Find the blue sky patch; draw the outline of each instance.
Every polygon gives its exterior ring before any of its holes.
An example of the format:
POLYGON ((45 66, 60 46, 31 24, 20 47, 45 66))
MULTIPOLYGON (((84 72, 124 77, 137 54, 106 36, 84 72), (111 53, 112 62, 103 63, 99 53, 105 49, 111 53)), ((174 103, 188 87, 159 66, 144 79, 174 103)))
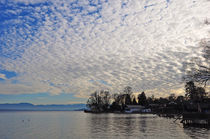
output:
POLYGON ((98 82, 104 85, 111 86, 112 86, 112 85, 103 80, 97 80, 95 81, 91 79, 90 81, 89 79, 89 82, 94 83, 94 82, 98 82))
POLYGON ((112 86, 112 85, 107 83, 107 82, 103 80, 99 80, 100 83, 108 86, 112 86))
POLYGON ((16 76, 18 75, 14 72, 5 70, 0 70, 0 73, 5 75, 7 79, 9 79, 16 76))
POLYGON ((24 52, 24 48, 31 46, 31 41, 33 41, 33 37, 30 36, 36 36, 40 27, 43 26, 46 16, 47 15, 49 15, 52 11, 48 8, 43 9, 45 10, 38 10, 38 8, 47 7, 49 7, 50 3, 44 3, 32 4, 26 5, 22 3, 6 2, 0 2, 0 57, 3 57, 15 60, 16 59, 20 57, 24 52), (45 15, 40 13, 45 12, 45 15), (11 49, 12 47, 17 49, 11 49))

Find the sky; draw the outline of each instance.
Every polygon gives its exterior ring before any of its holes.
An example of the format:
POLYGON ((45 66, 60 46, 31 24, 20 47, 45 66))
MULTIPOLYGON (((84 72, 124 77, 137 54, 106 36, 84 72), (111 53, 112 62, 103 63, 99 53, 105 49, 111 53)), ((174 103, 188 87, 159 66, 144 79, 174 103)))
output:
POLYGON ((153 94, 157 97, 162 96, 166 96, 172 93, 179 95, 184 93, 184 85, 182 79, 184 70, 183 63, 189 61, 194 57, 200 57, 202 54, 198 44, 203 39, 210 38, 210 25, 204 24, 205 19, 210 19, 210 0, 115 0, 0 0, 0 103, 9 103, 28 102, 36 104, 60 104, 85 103, 89 95, 96 90, 106 89, 113 93, 122 92, 123 88, 130 85, 135 93, 145 91, 148 96, 153 94))

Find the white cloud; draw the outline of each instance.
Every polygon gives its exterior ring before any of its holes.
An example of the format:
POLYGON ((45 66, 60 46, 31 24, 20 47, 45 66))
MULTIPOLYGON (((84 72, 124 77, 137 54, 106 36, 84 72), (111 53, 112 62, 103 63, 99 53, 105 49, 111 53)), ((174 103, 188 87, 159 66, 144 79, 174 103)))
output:
POLYGON ((6 80, 7 79, 5 75, 6 74, 1 74, 0 72, 0 78, 6 80))
POLYGON ((0 94, 29 94, 38 93, 49 92, 53 95, 58 95, 60 93, 60 89, 56 87, 52 86, 51 86, 48 84, 44 84, 37 82, 33 81, 33 83, 31 80, 31 83, 27 82, 23 83, 25 82, 14 83, 16 84, 9 82, 11 81, 7 81, 5 82, 0 84, 0 94))
MULTIPOLYGON (((77 96, 83 97, 98 89, 109 89, 113 92, 121 91, 123 87, 129 85, 133 87, 135 91, 161 92, 158 95, 163 95, 181 84, 182 70, 182 63, 189 60, 193 51, 190 46, 196 46, 200 39, 210 37, 210 27, 203 23, 207 16, 210 8, 209 1, 201 0, 194 3, 190 0, 183 1, 181 0, 172 1, 168 4, 166 0, 144 2, 144 1, 135 0, 129 1, 124 4, 119 0, 98 3, 94 6, 89 4, 84 0, 79 1, 73 4, 66 0, 62 1, 54 0, 45 9, 51 9, 51 14, 44 11, 44 7, 37 8, 34 14, 37 18, 41 18, 40 14, 44 15, 43 25, 40 25, 35 35, 30 35, 29 39, 25 40, 22 46, 10 45, 10 48, 4 48, 9 51, 12 50, 19 53, 19 49, 24 51, 19 58, 14 59, 8 58, 0 59, 0 63, 6 70, 15 71, 19 76, 15 78, 21 82, 15 85, 8 83, 6 86, 1 84, 1 92, 11 93, 24 93, 49 92, 54 94, 58 94, 62 92, 73 93, 77 96), (104 81, 108 83, 106 84, 97 81, 104 81), (89 81, 94 79, 94 82, 89 81), (26 85, 28 82, 30 86, 26 85)), ((19 38, 23 37, 14 32, 7 34, 7 43, 17 44, 13 38, 19 38)), ((23 30, 25 36, 30 33, 24 32, 33 30, 33 26, 29 24, 28 29, 23 30)), ((200 55, 196 51, 194 55, 200 55)))

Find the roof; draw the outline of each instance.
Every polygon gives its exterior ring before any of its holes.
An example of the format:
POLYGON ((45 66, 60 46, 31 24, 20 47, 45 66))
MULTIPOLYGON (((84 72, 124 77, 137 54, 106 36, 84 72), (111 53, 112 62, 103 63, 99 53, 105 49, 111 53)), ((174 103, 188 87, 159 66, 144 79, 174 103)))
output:
POLYGON ((132 108, 139 109, 146 108, 144 106, 138 105, 127 105, 128 108, 132 108))

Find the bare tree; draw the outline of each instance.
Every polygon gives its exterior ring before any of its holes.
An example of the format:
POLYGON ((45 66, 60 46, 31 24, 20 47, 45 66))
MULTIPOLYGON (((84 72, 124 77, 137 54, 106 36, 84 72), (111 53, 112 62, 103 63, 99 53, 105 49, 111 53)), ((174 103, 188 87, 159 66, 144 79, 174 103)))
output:
POLYGON ((89 107, 92 111, 96 111, 101 112, 99 111, 104 111, 108 110, 108 106, 109 106, 111 100, 111 96, 109 91, 102 90, 100 91, 96 91, 90 95, 90 96, 87 102, 87 107, 89 107))
POLYGON ((196 102, 200 102, 206 97, 207 93, 206 93, 204 88, 200 87, 196 87, 193 81, 189 81, 191 82, 187 82, 185 86, 186 96, 189 100, 196 102))
POLYGON ((107 90, 101 90, 100 93, 101 103, 100 101, 101 105, 105 108, 103 109, 107 109, 107 108, 109 105, 111 100, 111 96, 109 91, 107 90))
POLYGON ((203 54, 202 57, 203 60, 202 60, 198 58, 194 58, 197 60, 191 63, 186 63, 186 65, 188 65, 190 67, 186 74, 183 78, 186 82, 193 81, 193 82, 197 82, 206 86, 207 83, 210 79, 210 39, 205 39, 200 42, 200 45, 202 49, 203 54))
POLYGON ((128 86, 127 85, 124 89, 123 94, 124 92, 123 97, 125 101, 125 103, 123 104, 130 105, 132 104, 132 97, 131 99, 132 95, 133 91, 132 93, 132 87, 128 86))
POLYGON ((129 86, 127 86, 125 87, 123 92, 126 94, 127 94, 131 95, 132 93, 132 88, 129 86))
POLYGON ((86 104, 88 108, 89 108, 93 111, 99 111, 99 103, 100 99, 99 95, 97 91, 93 92, 95 93, 92 93, 87 101, 87 104, 86 104))

